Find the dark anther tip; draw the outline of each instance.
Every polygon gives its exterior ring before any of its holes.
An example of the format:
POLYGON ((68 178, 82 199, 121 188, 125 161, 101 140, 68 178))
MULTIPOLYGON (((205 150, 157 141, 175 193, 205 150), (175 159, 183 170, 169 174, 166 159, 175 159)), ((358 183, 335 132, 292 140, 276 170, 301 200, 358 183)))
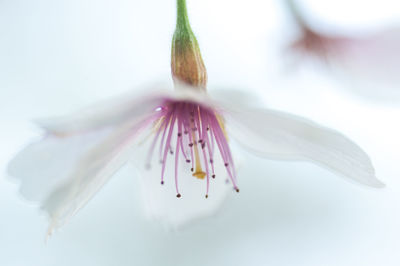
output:
POLYGON ((180 196, 182 195, 178 193, 176 196, 178 198, 182 197, 180 196))
POLYGON ((240 190, 239 189, 239 188, 237 188, 235 189, 238 194, 240 190))
POLYGON ((194 170, 192 167, 191 169, 192 173, 194 170))
POLYGON ((182 135, 182 133, 178 133, 178 137, 181 137, 182 135))
POLYGON ((193 143, 189 143, 189 147, 192 147, 193 145, 193 143))
POLYGON ((161 185, 164 185, 164 181, 161 181, 161 185))
POLYGON ((208 198, 208 194, 206 194, 205 196, 206 200, 208 198))
POLYGON ((211 165, 213 162, 213 160, 211 158, 210 161, 211 165))
POLYGON ((214 174, 213 173, 212 178, 214 178, 215 180, 216 175, 214 174))
POLYGON ((185 161, 188 163, 192 162, 188 159, 185 161))
POLYGON ((226 168, 228 165, 228 163, 223 164, 225 165, 226 168))

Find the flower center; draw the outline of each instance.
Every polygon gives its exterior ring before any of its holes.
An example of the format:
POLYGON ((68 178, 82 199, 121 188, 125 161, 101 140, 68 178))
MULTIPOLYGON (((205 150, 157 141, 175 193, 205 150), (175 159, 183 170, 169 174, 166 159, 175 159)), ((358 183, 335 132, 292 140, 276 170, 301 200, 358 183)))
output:
POLYGON ((237 192, 236 175, 233 160, 226 136, 222 118, 215 110, 189 101, 177 101, 167 100, 156 114, 157 123, 155 123, 155 137, 150 147, 148 159, 148 166, 157 143, 159 144, 159 154, 162 167, 161 172, 161 184, 164 184, 164 177, 167 165, 168 155, 174 155, 175 159, 175 183, 177 196, 181 197, 178 186, 178 166, 181 161, 191 164, 190 171, 193 172, 192 176, 202 180, 206 179, 206 197, 208 197, 210 178, 216 178, 214 162, 215 150, 218 150, 226 171, 237 192))

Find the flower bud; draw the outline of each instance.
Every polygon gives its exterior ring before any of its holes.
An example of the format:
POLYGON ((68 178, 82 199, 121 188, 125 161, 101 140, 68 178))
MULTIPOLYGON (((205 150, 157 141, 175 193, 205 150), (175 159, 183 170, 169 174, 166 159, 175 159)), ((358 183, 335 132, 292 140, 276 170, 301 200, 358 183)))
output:
POLYGON ((171 59, 171 69, 174 81, 177 82, 182 82, 192 86, 201 88, 205 90, 207 83, 207 73, 200 51, 198 43, 191 29, 187 15, 185 0, 178 0, 177 23, 175 32, 173 36, 171 59))

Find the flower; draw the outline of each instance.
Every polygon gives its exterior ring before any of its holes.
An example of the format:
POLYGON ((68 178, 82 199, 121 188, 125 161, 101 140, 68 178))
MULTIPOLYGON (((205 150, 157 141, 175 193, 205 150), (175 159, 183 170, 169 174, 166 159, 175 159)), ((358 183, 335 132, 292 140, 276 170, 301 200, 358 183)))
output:
POLYGON ((130 160, 134 159, 143 175, 143 185, 146 191, 144 195, 154 217, 167 219, 171 222, 177 224, 199 216, 203 216, 216 209, 223 200, 229 187, 222 177, 227 176, 234 190, 239 192, 235 163, 229 143, 232 138, 259 156, 275 159, 310 161, 344 176, 369 186, 379 187, 383 184, 376 179, 374 170, 368 155, 355 144, 339 133, 297 116, 244 104, 246 95, 233 92, 220 93, 220 97, 210 97, 206 90, 206 74, 197 43, 188 23, 184 1, 178 0, 178 17, 185 16, 183 21, 178 20, 177 30, 173 38, 172 69, 176 90, 155 89, 142 95, 128 95, 96 105, 67 116, 36 121, 45 131, 44 138, 25 147, 10 163, 8 168, 9 174, 21 181, 20 191, 27 199, 40 202, 42 208, 50 216, 49 234, 64 224, 92 198, 113 175, 117 171, 130 160), (153 185, 155 181, 162 184, 164 188, 154 189, 153 185), (175 194, 163 192, 173 187, 175 194), (202 182, 206 185, 204 191, 198 184, 202 182), (206 196, 199 198, 198 191, 206 196), (146 145, 141 145, 144 136, 146 145))
POLYGON ((397 85, 400 82, 398 73, 400 59, 397 50, 400 44, 400 31, 398 28, 386 29, 357 36, 349 36, 338 34, 332 34, 319 32, 313 29, 305 20, 303 15, 293 0, 286 0, 286 4, 300 31, 300 36, 289 44, 288 49, 294 54, 303 57, 313 59, 328 66, 332 74, 351 82, 351 86, 353 90, 358 90, 359 94, 379 100, 398 102, 400 98, 397 85), (381 93, 384 88, 385 92, 381 93))

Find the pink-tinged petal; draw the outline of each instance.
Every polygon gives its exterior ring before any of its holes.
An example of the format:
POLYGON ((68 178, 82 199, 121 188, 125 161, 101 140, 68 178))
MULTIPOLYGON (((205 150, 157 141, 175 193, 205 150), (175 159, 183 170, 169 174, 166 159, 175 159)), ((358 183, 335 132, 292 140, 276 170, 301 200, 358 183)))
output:
POLYGON ((225 106, 228 129, 228 133, 243 145, 256 154, 273 159, 288 160, 303 160, 312 162, 360 183, 374 187, 382 187, 383 185, 375 176, 375 172, 370 159, 366 153, 357 145, 343 135, 333 130, 321 126, 311 121, 292 115, 281 112, 265 109, 243 108, 239 108, 231 106, 225 106))

